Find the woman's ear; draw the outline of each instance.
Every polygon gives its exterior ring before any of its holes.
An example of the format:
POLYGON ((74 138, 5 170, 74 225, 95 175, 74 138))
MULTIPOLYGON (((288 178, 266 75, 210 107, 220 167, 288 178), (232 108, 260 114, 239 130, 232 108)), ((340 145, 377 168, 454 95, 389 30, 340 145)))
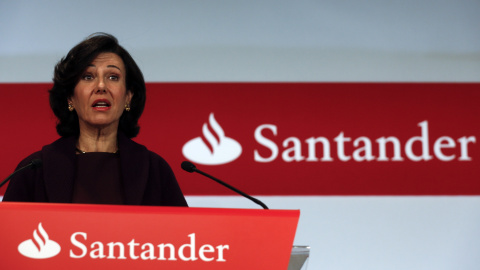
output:
POLYGON ((72 97, 68 97, 67 100, 67 104, 73 104, 73 102, 72 97))
POLYGON ((133 96, 133 92, 129 90, 127 90, 126 96, 126 100, 129 105, 131 102, 131 100, 133 96))
POLYGON ((71 98, 67 98, 67 105, 68 103, 67 107, 70 112, 74 111, 75 109, 74 105, 73 104, 72 98, 70 97, 71 98))

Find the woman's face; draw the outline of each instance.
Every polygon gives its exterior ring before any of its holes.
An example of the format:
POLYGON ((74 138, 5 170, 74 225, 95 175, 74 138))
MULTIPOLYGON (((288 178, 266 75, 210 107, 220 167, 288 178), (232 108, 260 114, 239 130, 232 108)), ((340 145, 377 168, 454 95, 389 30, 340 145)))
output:
POLYGON ((73 105, 79 118, 80 130, 87 128, 109 128, 117 130, 120 118, 125 108, 125 105, 130 103, 133 93, 126 89, 126 72, 124 64, 121 58, 117 55, 113 53, 100 53, 86 69, 75 87, 73 95, 68 101, 73 105))

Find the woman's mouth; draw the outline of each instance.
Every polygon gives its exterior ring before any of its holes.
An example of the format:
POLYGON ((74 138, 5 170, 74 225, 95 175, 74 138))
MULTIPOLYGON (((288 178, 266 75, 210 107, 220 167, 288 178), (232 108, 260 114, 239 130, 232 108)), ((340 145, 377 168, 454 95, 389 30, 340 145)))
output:
POLYGON ((107 100, 96 100, 92 105, 93 108, 99 110, 108 110, 111 106, 110 102, 107 100))
POLYGON ((104 102, 100 102, 96 103, 92 106, 95 107, 110 107, 110 105, 108 103, 104 102))

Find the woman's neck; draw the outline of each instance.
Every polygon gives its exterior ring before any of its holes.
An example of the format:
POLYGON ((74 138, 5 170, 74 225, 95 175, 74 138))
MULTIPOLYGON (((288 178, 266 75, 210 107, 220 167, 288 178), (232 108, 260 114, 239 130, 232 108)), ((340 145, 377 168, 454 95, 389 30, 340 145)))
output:
POLYGON ((117 132, 105 132, 105 130, 98 129, 94 130, 89 130, 81 129, 80 132, 76 147, 82 152, 107 152, 114 153, 118 151, 117 136, 117 132))

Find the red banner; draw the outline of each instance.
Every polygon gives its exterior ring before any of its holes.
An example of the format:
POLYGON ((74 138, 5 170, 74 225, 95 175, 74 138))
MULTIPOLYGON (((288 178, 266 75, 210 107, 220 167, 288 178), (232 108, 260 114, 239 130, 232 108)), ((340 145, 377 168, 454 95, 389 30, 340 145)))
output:
POLYGON ((9 203, 0 203, 2 242, 0 248, 2 269, 57 269, 59 265, 70 270, 81 269, 246 269, 287 269, 300 211, 298 210, 267 210, 166 207, 111 206, 101 205, 9 203))
MULTIPOLYGON (((199 175, 188 174, 179 168, 182 160, 191 160, 200 169, 232 184, 245 192, 257 195, 480 195, 480 162, 479 144, 480 128, 477 123, 480 118, 480 83, 469 83, 148 83, 146 110, 140 121, 141 128, 140 135, 135 139, 166 159, 174 170, 185 195, 220 195, 233 193, 199 175)), ((54 118, 48 107, 47 84, 4 84, 0 87, 7 101, 1 119, 4 129, 1 141, 5 159, 0 168, 2 175, 7 176, 23 157, 55 139, 54 118)))

